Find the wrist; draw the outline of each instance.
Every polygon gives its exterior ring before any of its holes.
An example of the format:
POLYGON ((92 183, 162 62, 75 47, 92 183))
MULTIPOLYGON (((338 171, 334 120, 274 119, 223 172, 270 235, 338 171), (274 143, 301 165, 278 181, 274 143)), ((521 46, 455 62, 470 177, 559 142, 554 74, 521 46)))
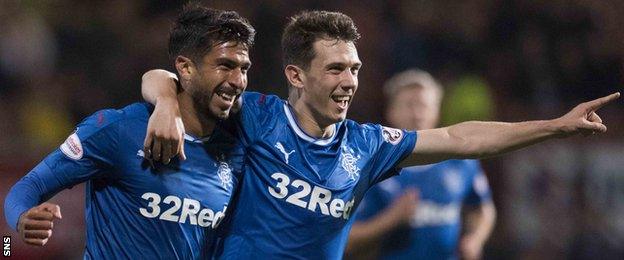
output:
POLYGON ((545 126, 544 128, 545 128, 549 136, 561 137, 565 135, 568 131, 565 124, 562 120, 561 118, 558 118, 554 119, 548 120, 544 122, 545 126))
POLYGON ((156 102, 155 105, 158 106, 171 107, 169 108, 179 109, 179 104, 177 98, 177 97, 164 96, 160 96, 156 98, 156 102))
POLYGON ((22 228, 23 224, 22 225, 23 221, 23 218, 26 212, 22 212, 19 216, 15 227, 16 231, 19 233, 22 231, 23 227, 22 228))

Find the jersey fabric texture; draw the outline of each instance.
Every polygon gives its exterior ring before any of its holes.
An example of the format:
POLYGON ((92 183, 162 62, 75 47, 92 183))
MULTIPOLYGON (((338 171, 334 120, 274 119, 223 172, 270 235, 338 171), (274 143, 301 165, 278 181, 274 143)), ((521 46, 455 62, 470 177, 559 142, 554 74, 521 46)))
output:
POLYGON ((351 214, 369 187, 395 174, 397 164, 413 151, 416 141, 416 133, 369 124, 361 124, 348 120, 335 124, 334 135, 326 139, 316 139, 309 136, 299 127, 289 104, 275 96, 248 92, 243 95, 243 105, 238 117, 239 134, 247 150, 244 178, 235 204, 235 209, 229 220, 220 258, 229 259, 341 259, 353 218, 351 214))
POLYGON ((417 189, 419 193, 419 201, 409 227, 395 230, 385 237, 381 245, 381 257, 385 259, 457 259, 457 250, 461 224, 461 209, 463 205, 477 206, 482 203, 491 202, 491 196, 488 182, 477 160, 449 160, 437 164, 411 167, 403 169, 400 175, 389 179, 372 188, 364 198, 356 215, 356 221, 368 220, 381 212, 409 189, 417 189))
POLYGON ((244 158, 244 150, 232 133, 225 128, 226 122, 218 126, 210 137, 201 139, 185 136, 186 161, 179 161, 175 157, 169 165, 158 164, 154 169, 145 158, 142 150, 148 119, 154 107, 145 103, 136 103, 119 110, 102 110, 84 120, 60 148, 54 151, 13 187, 6 199, 5 210, 8 223, 15 229, 19 216, 30 208, 44 202, 60 191, 86 181, 86 212, 87 239, 84 259, 203 259, 212 257, 215 246, 217 228, 223 218, 230 199, 239 182, 244 158))

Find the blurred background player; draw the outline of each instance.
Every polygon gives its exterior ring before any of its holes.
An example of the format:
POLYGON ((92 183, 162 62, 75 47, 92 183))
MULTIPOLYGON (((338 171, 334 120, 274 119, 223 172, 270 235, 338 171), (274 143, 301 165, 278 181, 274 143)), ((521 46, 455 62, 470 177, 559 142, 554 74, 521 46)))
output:
MULTIPOLYGON (((86 198, 86 211, 87 237, 84 259, 207 259, 212 257, 217 234, 216 229, 221 222, 241 175, 243 152, 237 140, 220 120, 227 119, 235 100, 247 86, 246 72, 250 65, 248 53, 252 45, 255 32, 250 23, 235 12, 210 9, 196 5, 187 5, 175 22, 170 33, 169 52, 182 79, 176 98, 182 118, 170 127, 180 127, 184 122, 187 132, 182 138, 189 155, 187 160, 168 160, 154 168, 143 150, 148 119, 155 108, 147 103, 135 103, 119 110, 108 109, 97 112, 83 121, 62 145, 13 186, 6 198, 4 212, 8 223, 27 244, 44 246, 51 237, 55 219, 61 218, 60 206, 46 202, 59 191, 87 181, 86 198)), ((169 146, 166 141, 153 157, 156 161, 170 153, 176 153, 177 146, 169 146)))
MULTIPOLYGON (((400 175, 389 179, 372 188, 365 196, 357 211, 356 220, 350 233, 346 254, 346 258, 427 259, 451 259, 460 256, 465 259, 480 259, 483 246, 490 234, 495 222, 495 209, 492 202, 487 180, 477 160, 449 160, 435 164, 405 168, 400 175), (464 225, 461 230, 462 221, 464 225)), ((420 70, 412 69, 397 74, 388 80, 384 87, 387 103, 386 117, 390 126, 405 129, 418 130, 435 128, 438 124, 443 91, 442 86, 428 73, 420 70)))

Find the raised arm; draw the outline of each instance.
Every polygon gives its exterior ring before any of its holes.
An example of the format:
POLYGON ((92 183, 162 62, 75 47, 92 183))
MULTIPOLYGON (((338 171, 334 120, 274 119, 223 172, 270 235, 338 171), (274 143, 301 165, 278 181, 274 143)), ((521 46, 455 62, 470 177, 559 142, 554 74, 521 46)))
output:
POLYGON ((22 240, 28 244, 40 246, 44 246, 52 235, 53 223, 55 219, 61 219, 61 214, 60 207, 54 204, 43 202, 50 198, 65 187, 55 176, 50 168, 43 161, 28 174, 12 187, 5 199, 4 210, 6 220, 10 227, 18 232, 22 240))
POLYGON ((498 155, 537 143, 548 139, 572 136, 580 133, 586 135, 605 132, 607 128, 596 113, 599 108, 620 97, 620 92, 580 104, 563 116, 554 120, 532 121, 514 123, 492 122, 478 122, 474 121, 461 123, 447 127, 419 131, 417 143, 411 155, 399 165, 403 167, 407 166, 432 163, 450 159, 471 159, 487 157, 498 155))
POLYGON ((142 82, 141 91, 144 99, 148 102, 155 105, 154 111, 150 117, 146 136, 144 142, 144 150, 146 158, 161 161, 166 164, 170 162, 171 159, 179 153, 182 160, 186 159, 184 152, 184 134, 185 132, 177 99, 177 79, 176 75, 165 70, 150 70, 144 74, 142 78, 142 82))

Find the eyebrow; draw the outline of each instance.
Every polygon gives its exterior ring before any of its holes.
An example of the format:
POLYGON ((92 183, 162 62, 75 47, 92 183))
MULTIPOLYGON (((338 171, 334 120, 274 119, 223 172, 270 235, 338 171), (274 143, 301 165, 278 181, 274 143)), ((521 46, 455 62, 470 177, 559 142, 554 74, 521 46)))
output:
POLYGON ((228 58, 221 57, 216 59, 216 63, 220 63, 218 64, 224 63, 230 66, 232 66, 251 67, 252 63, 249 61, 240 62, 240 64, 238 61, 228 58))
MULTIPOLYGON (((345 67, 350 67, 344 62, 333 62, 326 65, 325 68, 336 67, 334 66, 345 67)), ((352 67, 361 67, 363 63, 357 62, 355 63, 354 63, 352 67)))

